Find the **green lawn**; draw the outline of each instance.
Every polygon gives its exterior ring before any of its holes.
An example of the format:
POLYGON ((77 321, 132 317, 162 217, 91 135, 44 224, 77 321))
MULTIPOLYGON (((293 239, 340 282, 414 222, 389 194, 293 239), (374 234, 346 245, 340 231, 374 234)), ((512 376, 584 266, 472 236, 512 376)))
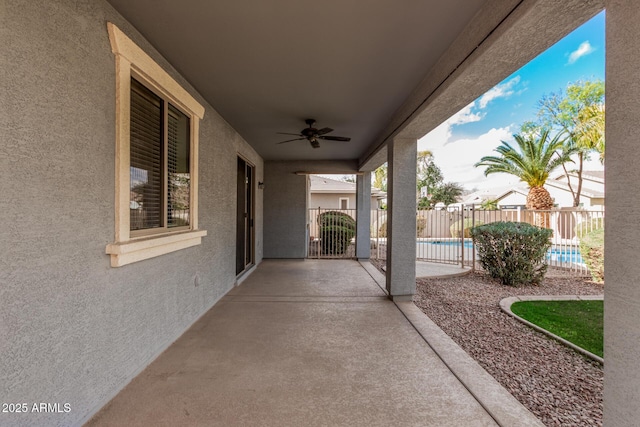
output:
POLYGON ((603 358, 603 301, 599 301, 525 301, 512 304, 511 309, 513 313, 585 349, 603 358))

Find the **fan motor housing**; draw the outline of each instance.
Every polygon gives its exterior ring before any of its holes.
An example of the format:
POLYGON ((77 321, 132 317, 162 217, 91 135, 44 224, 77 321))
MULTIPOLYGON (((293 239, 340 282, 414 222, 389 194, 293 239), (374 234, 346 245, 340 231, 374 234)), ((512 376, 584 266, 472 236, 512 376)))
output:
POLYGON ((316 134, 317 130, 318 129, 312 128, 306 128, 302 130, 301 134, 306 137, 308 138, 313 136, 316 134))

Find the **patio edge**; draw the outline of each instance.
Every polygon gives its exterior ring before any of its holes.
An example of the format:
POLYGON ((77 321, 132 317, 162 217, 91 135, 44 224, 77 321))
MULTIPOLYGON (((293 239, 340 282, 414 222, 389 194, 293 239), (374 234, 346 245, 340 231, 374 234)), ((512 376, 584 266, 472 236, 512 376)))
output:
POLYGON ((395 304, 420 335, 453 374, 465 387, 495 421, 499 425, 504 427, 516 425, 521 426, 545 426, 542 422, 500 384, 447 335, 425 314, 412 302, 395 302, 395 304))

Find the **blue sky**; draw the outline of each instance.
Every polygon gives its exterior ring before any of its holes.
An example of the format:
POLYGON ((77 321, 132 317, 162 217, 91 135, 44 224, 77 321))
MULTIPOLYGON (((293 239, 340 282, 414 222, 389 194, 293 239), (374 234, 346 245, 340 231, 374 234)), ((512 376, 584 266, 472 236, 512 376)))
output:
MULTIPOLYGON (((481 190, 499 188, 520 184, 517 179, 505 174, 497 174, 484 177, 484 169, 472 167, 482 156, 494 154, 493 150, 503 141, 512 141, 512 134, 517 132, 523 122, 535 119, 539 101, 544 95, 565 90, 568 84, 584 80, 604 79, 605 65, 605 19, 603 11, 578 28, 439 126, 418 141, 418 151, 427 149, 433 152, 435 162, 442 170, 445 180, 459 183, 469 190, 476 188, 481 190)), ((597 161, 592 161, 586 169, 602 169, 597 161)))

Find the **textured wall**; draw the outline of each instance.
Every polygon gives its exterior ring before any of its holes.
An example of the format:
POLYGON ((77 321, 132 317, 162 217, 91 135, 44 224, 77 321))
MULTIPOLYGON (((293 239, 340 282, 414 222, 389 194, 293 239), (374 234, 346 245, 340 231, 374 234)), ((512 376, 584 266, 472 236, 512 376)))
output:
POLYGON ((358 175, 356 179, 357 195, 357 217, 356 250, 356 255, 358 259, 367 259, 370 257, 371 245, 371 209, 377 209, 377 199, 370 197, 371 191, 371 172, 366 172, 362 175, 358 175))
POLYGON ((309 208, 316 208, 321 207, 323 208, 340 209, 340 199, 348 199, 348 209, 356 209, 356 197, 355 193, 350 194, 348 193, 315 193, 310 195, 310 199, 309 208))
MULTIPOLYGON (((70 403, 70 413, 0 414, 0 424, 72 425, 79 423, 103 405, 131 379, 235 284, 235 170, 238 151, 257 165, 256 180, 263 181, 263 161, 152 47, 103 0, 3 0, 0 15, 2 29, 0 94, 2 141, 0 145, 0 181, 2 185, 0 242, 3 252, 0 261, 0 394, 3 402, 32 402, 70 403), (200 129, 200 227, 209 231, 201 245, 119 268, 111 268, 104 247, 114 240, 115 67, 105 22, 114 22, 167 70, 207 108, 200 129)), ((256 261, 262 258, 262 190, 257 190, 256 261)))
POLYGON ((308 200, 307 187, 307 177, 295 172, 307 172, 315 174, 348 174, 356 172, 356 161, 266 161, 265 167, 264 212, 264 258, 306 258, 307 231, 306 229, 308 200))
POLYGON ((416 275, 415 271, 416 253, 416 199, 415 195, 416 183, 416 172, 417 141, 413 139, 405 139, 395 138, 388 147, 388 222, 387 261, 386 284, 389 295, 398 300, 410 300, 416 289, 416 275))
POLYGON ((606 201, 605 266, 606 272, 605 305, 604 426, 637 426, 640 418, 640 324, 640 264, 637 257, 640 252, 640 199, 635 196, 640 178, 638 136, 640 132, 640 72, 640 25, 640 9, 635 1, 607 1, 606 20, 607 55, 606 60, 606 141, 606 201))

